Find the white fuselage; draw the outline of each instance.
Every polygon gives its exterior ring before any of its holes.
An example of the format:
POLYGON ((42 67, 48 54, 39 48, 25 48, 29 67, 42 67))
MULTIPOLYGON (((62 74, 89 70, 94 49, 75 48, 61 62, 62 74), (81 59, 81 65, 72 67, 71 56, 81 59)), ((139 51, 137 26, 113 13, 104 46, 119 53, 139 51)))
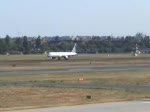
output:
POLYGON ((51 57, 52 59, 57 58, 62 58, 60 57, 67 59, 70 57, 77 55, 77 53, 71 52, 50 52, 48 55, 48 57, 51 57))
POLYGON ((68 57, 76 55, 78 53, 70 52, 50 52, 48 56, 51 57, 63 57, 68 56, 68 57))
POLYGON ((71 52, 50 52, 48 55, 48 57, 51 57, 53 59, 57 58, 60 59, 61 57, 66 59, 66 60, 70 57, 77 55, 76 50, 76 44, 75 44, 71 52))

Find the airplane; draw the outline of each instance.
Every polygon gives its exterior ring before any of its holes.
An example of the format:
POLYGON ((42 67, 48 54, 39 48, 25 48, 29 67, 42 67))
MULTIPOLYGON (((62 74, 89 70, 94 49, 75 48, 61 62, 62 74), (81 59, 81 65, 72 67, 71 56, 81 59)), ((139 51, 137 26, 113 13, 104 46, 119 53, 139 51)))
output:
POLYGON ((48 57, 50 57, 52 59, 58 58, 59 61, 61 59, 59 58, 63 58, 67 60, 68 60, 68 58, 72 57, 78 54, 76 52, 76 46, 77 48, 76 42, 71 52, 49 52, 48 57))

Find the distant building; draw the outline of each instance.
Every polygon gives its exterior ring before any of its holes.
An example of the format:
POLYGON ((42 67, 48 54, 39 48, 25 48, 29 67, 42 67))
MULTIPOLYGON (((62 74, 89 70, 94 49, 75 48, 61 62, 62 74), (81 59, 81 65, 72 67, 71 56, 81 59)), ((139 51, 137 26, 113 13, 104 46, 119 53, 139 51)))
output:
POLYGON ((150 54, 150 48, 143 48, 142 50, 141 48, 141 53, 148 54, 150 54))

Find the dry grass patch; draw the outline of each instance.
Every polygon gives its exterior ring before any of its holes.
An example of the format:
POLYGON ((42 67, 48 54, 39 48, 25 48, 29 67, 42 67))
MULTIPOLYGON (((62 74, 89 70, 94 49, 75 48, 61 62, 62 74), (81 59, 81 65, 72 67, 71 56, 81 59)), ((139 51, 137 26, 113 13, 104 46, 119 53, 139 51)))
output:
POLYGON ((43 83, 79 83, 95 84, 112 85, 143 85, 147 86, 150 85, 150 71, 148 70, 145 70, 141 71, 122 71, 104 72, 97 72, 79 73, 53 73, 49 74, 31 75, 12 75, 0 76, 0 81, 11 81, 15 82, 22 81, 28 82, 43 83), (82 81, 79 81, 79 78, 83 78, 82 77, 86 80, 82 81))
POLYGON ((78 89, 66 88, 68 89, 62 88, 52 88, 32 87, 22 87, 6 86, 2 86, 4 87, 0 87, 0 110, 5 110, 9 108, 16 107, 40 106, 38 107, 46 106, 55 106, 72 105, 85 104, 92 103, 111 102, 121 101, 128 100, 134 100, 146 98, 150 98, 150 96, 149 92, 132 91, 122 90, 107 90, 87 89, 78 89), (87 96, 91 96, 91 98, 87 98, 87 96))

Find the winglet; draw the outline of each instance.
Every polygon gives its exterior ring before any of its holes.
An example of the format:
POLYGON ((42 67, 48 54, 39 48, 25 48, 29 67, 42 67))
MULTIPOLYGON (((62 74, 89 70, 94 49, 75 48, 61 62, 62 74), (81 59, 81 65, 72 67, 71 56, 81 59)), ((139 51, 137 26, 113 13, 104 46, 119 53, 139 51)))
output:
POLYGON ((74 48, 73 46, 72 52, 76 53, 76 48, 77 44, 75 42, 74 48))

